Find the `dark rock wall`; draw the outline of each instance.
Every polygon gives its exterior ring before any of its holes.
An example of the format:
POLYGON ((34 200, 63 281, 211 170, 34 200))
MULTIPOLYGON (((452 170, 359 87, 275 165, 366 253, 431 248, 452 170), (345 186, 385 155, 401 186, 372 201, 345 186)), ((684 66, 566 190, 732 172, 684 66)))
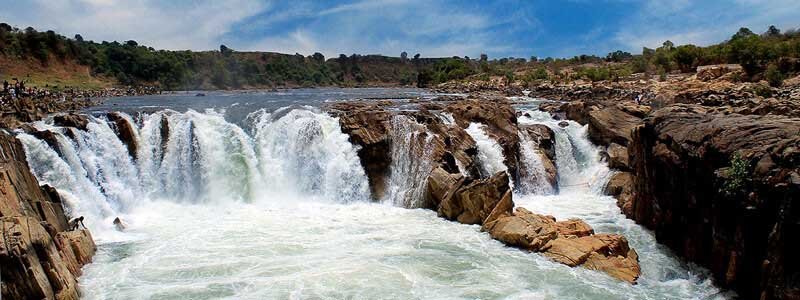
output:
POLYGON ((67 231, 67 218, 64 213, 60 197, 53 187, 40 185, 29 169, 21 143, 14 137, 0 129, 0 219, 2 234, 0 245, 0 270, 2 277, 2 299, 78 299, 77 278, 81 273, 81 267, 90 262, 95 250, 95 245, 88 230, 67 231))
POLYGON ((657 239, 688 260, 709 268, 720 285, 737 290, 743 299, 797 299, 800 295, 800 265, 795 257, 800 249, 796 237, 800 236, 800 215, 797 208, 800 197, 800 119, 777 116, 761 116, 714 113, 699 105, 675 105, 655 112, 645 123, 632 131, 632 142, 628 148, 634 173, 632 202, 626 211, 629 217, 655 231, 657 239), (729 178, 727 170, 736 152, 748 163, 747 181, 743 188, 731 192, 723 188, 729 178))

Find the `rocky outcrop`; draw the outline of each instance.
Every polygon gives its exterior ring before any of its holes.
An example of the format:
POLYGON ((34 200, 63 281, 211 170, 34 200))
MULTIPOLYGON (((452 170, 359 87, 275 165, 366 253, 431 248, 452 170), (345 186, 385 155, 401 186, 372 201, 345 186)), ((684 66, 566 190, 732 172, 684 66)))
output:
MULTIPOLYGON (((369 180, 374 200, 383 199, 386 182, 392 162, 392 151, 394 143, 411 129, 395 128, 404 124, 397 124, 399 115, 414 123, 414 128, 421 143, 426 145, 426 154, 418 156, 429 161, 432 169, 440 166, 449 173, 460 173, 478 176, 476 162, 477 148, 474 141, 465 130, 471 121, 486 124, 490 135, 498 141, 505 151, 514 151, 507 154, 510 172, 516 175, 516 153, 518 145, 516 129, 516 117, 509 102, 484 102, 476 100, 464 102, 446 98, 439 102, 416 102, 417 110, 398 110, 390 109, 395 103, 386 101, 368 102, 353 101, 334 104, 328 107, 331 114, 338 117, 343 132, 349 135, 351 142, 359 146, 358 154, 369 180), (448 120, 442 113, 429 111, 426 107, 443 109, 451 114, 454 120, 448 120)), ((433 200, 425 202, 430 204, 433 200)))
POLYGON ((477 122, 485 125, 489 136, 496 140, 503 150, 504 162, 513 179, 517 179, 518 175, 518 161, 517 157, 519 149, 518 127, 517 124, 516 111, 505 98, 491 98, 489 99, 469 99, 462 101, 453 102, 446 107, 445 111, 452 114, 456 123, 463 128, 467 128, 471 122, 477 122))
MULTIPOLYGON (((508 184, 509 180, 507 173, 502 171, 489 178, 467 182, 461 179, 455 181, 456 184, 461 182, 462 186, 458 187, 451 193, 445 193, 444 197, 435 201, 439 203, 438 210, 439 216, 450 220, 457 221, 464 224, 482 224, 489 216, 497 204, 504 198, 511 198, 511 191, 508 184)), ((452 189, 456 185, 452 185, 448 190, 452 189)))
POLYGON ((88 230, 67 231, 67 218, 64 213, 60 197, 53 187, 45 186, 40 187, 37 180, 29 170, 21 143, 14 137, 4 132, 0 132, 0 190, 0 219, 3 241, 0 245, 0 270, 2 277, 2 297, 10 299, 78 299, 77 279, 83 265, 90 262, 96 247, 88 230))
POLYGON ((506 214, 484 224, 483 229, 488 232, 492 237, 509 245, 534 252, 540 252, 557 262, 573 267, 580 266, 605 272, 614 277, 631 283, 635 283, 641 272, 638 262, 638 256, 634 249, 629 248, 627 240, 623 236, 612 234, 595 234, 589 225, 579 220, 570 220, 558 222, 553 217, 535 214, 523 208, 518 208, 511 214, 506 214))
POLYGON ((108 119, 113 123, 116 133, 119 138, 126 146, 131 157, 135 159, 137 158, 138 145, 136 135, 136 130, 132 124, 118 112, 111 112, 107 114, 108 119))
POLYGON ((632 215, 632 209, 634 193, 633 176, 630 172, 616 172, 610 178, 604 190, 605 194, 615 197, 617 200, 617 204, 625 215, 629 216, 632 215))
POLYGON ((658 240, 688 260, 708 268, 722 286, 734 288, 743 299, 795 299, 800 297, 800 265, 793 255, 800 252, 800 245, 795 238, 800 232, 800 212, 796 201, 800 196, 800 119, 773 115, 762 116, 720 113, 704 106, 679 104, 655 111, 644 125, 636 128, 632 133, 632 142, 629 148, 633 173, 633 196, 630 209, 623 209, 629 217, 654 230, 658 240))
POLYGON ((87 116, 78 114, 70 113, 68 114, 63 114, 54 116, 53 119, 54 125, 64 127, 71 127, 86 131, 89 121, 87 116))
POLYGON ((637 253, 628 247, 627 240, 619 235, 595 234, 593 229, 583 221, 575 219, 557 222, 553 217, 535 214, 523 208, 514 209, 512 194, 508 187, 508 175, 504 172, 499 172, 490 178, 472 181, 461 174, 450 174, 440 168, 436 168, 428 179, 429 193, 437 199, 439 216, 466 224, 482 224, 482 230, 487 232, 494 238, 508 245, 530 251, 542 253, 555 261, 571 266, 580 266, 605 272, 618 279, 634 283, 640 274, 637 253))
POLYGON ((606 149, 606 153, 608 156, 608 164, 610 168, 626 171, 630 171, 629 161, 629 157, 627 147, 621 145, 616 143, 611 143, 606 149))
POLYGON ((590 139, 597 144, 608 145, 614 143, 627 146, 631 139, 630 133, 632 129, 642 123, 642 118, 632 114, 623 109, 623 107, 613 106, 589 112, 587 120, 589 125, 589 131, 590 139))

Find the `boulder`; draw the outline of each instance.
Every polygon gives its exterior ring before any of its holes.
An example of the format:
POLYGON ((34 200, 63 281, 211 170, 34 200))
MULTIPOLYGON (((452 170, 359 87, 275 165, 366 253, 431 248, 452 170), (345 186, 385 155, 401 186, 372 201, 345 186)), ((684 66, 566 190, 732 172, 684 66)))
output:
POLYGON ((55 125, 63 127, 71 127, 86 131, 89 121, 86 116, 72 113, 67 114, 63 114, 54 116, 53 119, 55 125))
POLYGON ((606 152, 608 155, 608 164, 610 168, 626 171, 630 171, 628 152, 627 147, 620 145, 616 143, 611 143, 607 148, 606 152))
POLYGON ((535 214, 523 208, 517 208, 512 215, 498 218, 491 223, 488 223, 484 228, 493 238, 502 242, 508 245, 531 251, 539 252, 548 242, 558 237, 558 232, 554 220, 549 217, 535 214))
POLYGON ((109 121, 113 122, 116 133, 119 138, 126 146, 131 157, 135 159, 137 158, 138 145, 136 128, 125 118, 121 114, 117 112, 111 112, 107 114, 109 121))
POLYGON ((643 123, 642 118, 632 115, 616 107, 607 107, 602 109, 588 112, 589 135, 592 141, 598 144, 605 145, 609 145, 613 142, 627 147, 631 139, 631 130, 635 127, 643 123))
POLYGON ((486 179, 475 180, 464 185, 454 192, 451 197, 446 197, 442 199, 438 211, 441 217, 451 220, 455 220, 464 224, 482 224, 507 192, 509 192, 509 179, 507 173, 502 171, 486 179))
POLYGON ((37 138, 46 142, 50 148, 57 152, 61 157, 62 155, 61 150, 56 134, 49 130, 44 130, 40 131, 34 131, 29 133, 37 138))

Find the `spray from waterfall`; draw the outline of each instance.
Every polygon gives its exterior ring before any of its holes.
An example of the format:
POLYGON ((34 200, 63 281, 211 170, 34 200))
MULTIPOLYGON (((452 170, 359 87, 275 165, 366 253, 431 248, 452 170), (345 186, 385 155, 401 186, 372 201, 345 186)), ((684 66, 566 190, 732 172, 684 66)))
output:
POLYGON ((497 141, 489 136, 485 131, 486 125, 473 122, 466 128, 466 132, 475 140, 478 150, 478 154, 477 158, 480 168, 479 168, 481 177, 489 177, 498 172, 503 171, 507 172, 508 169, 504 161, 505 159, 502 148, 497 141))
POLYGON ((67 211, 72 216, 82 215, 101 222, 90 222, 100 232, 110 228, 111 220, 146 201, 158 200, 195 203, 216 202, 288 201, 311 198, 339 202, 363 201, 369 198, 367 179, 357 157, 356 150, 341 131, 338 120, 314 109, 288 109, 280 114, 271 114, 265 111, 254 112, 251 119, 257 120, 248 131, 226 120, 222 113, 211 110, 200 112, 190 110, 184 113, 167 110, 139 116, 139 125, 132 117, 122 114, 123 120, 136 129, 134 140, 139 146, 135 160, 115 132, 113 123, 101 117, 90 117, 86 131, 54 126, 48 123, 36 123, 36 129, 53 131, 58 140, 58 151, 32 135, 20 132, 18 136, 24 146, 34 175, 42 182, 54 186, 65 199, 67 211))
POLYGON ((403 115, 396 115, 391 121, 391 131, 392 147, 390 173, 386 186, 387 192, 384 201, 394 205, 409 208, 418 208, 424 206, 424 193, 427 182, 427 176, 433 168, 429 159, 432 149, 431 141, 434 136, 427 132, 425 126, 403 115))
MULTIPOLYGON (((600 152, 597 146, 593 145, 588 138, 588 127, 573 121, 562 121, 553 119, 549 113, 536 110, 529 110, 524 112, 518 120, 519 124, 524 125, 542 124, 552 129, 555 134, 555 147, 559 189, 563 191, 582 190, 587 189, 596 195, 601 193, 612 172, 601 159, 600 152)), ((534 151, 525 150, 522 144, 523 163, 530 163, 535 170, 543 171, 535 165, 538 159, 533 155, 534 151)), ((539 190, 533 192, 539 195, 539 190)))

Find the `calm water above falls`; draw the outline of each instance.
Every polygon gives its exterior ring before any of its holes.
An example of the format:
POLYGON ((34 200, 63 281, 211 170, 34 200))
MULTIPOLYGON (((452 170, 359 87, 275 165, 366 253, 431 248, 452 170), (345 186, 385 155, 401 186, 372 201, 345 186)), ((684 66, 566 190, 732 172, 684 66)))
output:
MULTIPOLYGON (((709 299, 726 298, 696 269, 683 264, 657 243, 651 234, 620 214, 614 199, 599 194, 610 172, 586 137, 586 129, 574 123, 563 129, 547 115, 532 111, 529 117, 520 117, 520 123, 548 124, 556 133, 560 194, 538 189, 538 194, 514 194, 517 205, 561 218, 583 217, 598 232, 623 233, 639 253, 643 273, 638 285, 628 285, 599 272, 564 266, 537 255, 506 247, 475 227, 439 219, 433 211, 399 207, 414 205, 403 201, 368 202, 367 181, 355 151, 334 119, 313 107, 327 100, 380 97, 388 92, 379 90, 337 90, 338 98, 323 90, 290 91, 276 99, 276 95, 214 95, 187 99, 159 96, 115 99, 89 111, 125 110, 138 129, 139 159, 133 160, 102 116, 93 119, 87 132, 78 133, 76 142, 59 134, 60 155, 32 136, 20 134, 36 177, 60 189, 72 214, 85 215, 99 246, 98 254, 79 280, 86 299, 310 299, 497 299, 709 299), (130 226, 124 234, 111 229, 111 220, 120 215, 130 226), (166 119, 170 125, 169 137, 161 137, 160 122, 166 119), (303 101, 286 104, 294 97, 303 101)), ((405 160, 392 170, 391 178, 404 198, 415 194, 406 177, 416 176, 426 165, 400 155, 405 160)), ((502 169, 502 154, 498 155, 493 143, 476 123, 469 131, 480 139, 479 156, 484 170, 502 169)), ((389 90, 399 96, 420 95, 420 90, 389 90)), ((35 126, 62 132, 43 121, 35 126)))

